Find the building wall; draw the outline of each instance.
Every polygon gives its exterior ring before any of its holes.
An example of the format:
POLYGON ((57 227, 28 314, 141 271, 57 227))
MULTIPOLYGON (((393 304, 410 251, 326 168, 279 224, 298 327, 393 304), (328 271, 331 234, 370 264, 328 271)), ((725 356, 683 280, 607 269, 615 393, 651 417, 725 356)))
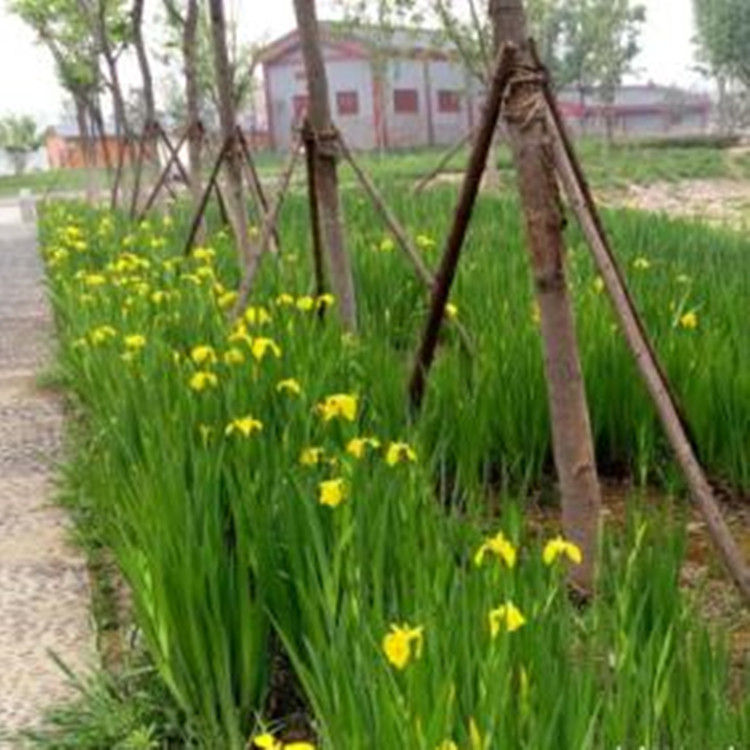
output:
MULTIPOLYGON (((45 145, 49 167, 53 169, 79 169, 86 166, 81 142, 78 137, 62 137, 56 134, 52 134, 47 137, 45 145)), ((103 167, 107 165, 107 154, 113 167, 117 165, 120 143, 125 150, 123 156, 123 164, 127 165, 136 162, 139 148, 137 144, 127 148, 122 140, 112 136, 106 136, 106 145, 101 139, 97 138, 94 144, 94 166, 103 167)))
POLYGON ((389 60, 386 66, 386 75, 387 85, 384 93, 387 140, 387 146, 393 148, 403 148, 428 145, 430 141, 427 89, 428 83, 425 66, 421 60, 405 59, 389 60), (417 112, 409 113, 396 111, 396 101, 403 91, 416 91, 417 112))
POLYGON ((434 144, 439 145, 451 145, 461 138, 470 127, 470 120, 469 109, 471 105, 469 86, 466 74, 462 66, 450 61, 431 60, 429 64, 429 73, 431 85, 431 102, 433 118, 434 144), (452 99, 446 94, 454 94, 457 100, 458 108, 455 112, 441 110, 441 97, 443 105, 447 104, 446 99, 452 99))
MULTIPOLYGON (((358 59, 344 59, 333 50, 324 47, 329 90, 329 100, 333 119, 350 145, 357 149, 372 149, 377 145, 375 123, 373 80, 370 61, 358 59), (343 114, 339 113, 339 98, 342 94, 347 97, 356 96, 357 109, 356 113, 343 114)), ((307 86, 304 66, 300 53, 296 51, 265 67, 270 126, 274 148, 286 151, 291 146, 295 122, 299 114, 299 108, 307 95, 307 86)))
MULTIPOLYGON (((338 41, 323 44, 333 121, 353 148, 359 149, 446 146, 456 142, 480 122, 485 93, 460 62, 447 59, 442 53, 414 47, 405 38, 400 55, 385 62, 382 83, 376 81, 366 47, 356 42, 338 41)), ((614 130, 619 135, 642 136, 675 133, 680 134, 702 132, 707 128, 709 104, 705 97, 654 85, 621 88, 617 93, 614 106, 618 110, 614 130)), ((295 121, 307 96, 306 76, 301 51, 290 34, 288 50, 265 64, 267 106, 272 148, 287 150, 291 145, 295 121)), ((604 105, 595 93, 587 92, 583 104, 577 91, 569 89, 559 92, 558 98, 572 132, 598 134, 606 133, 606 123, 602 113, 604 105), (589 112, 584 120, 581 115, 584 110, 589 112)))

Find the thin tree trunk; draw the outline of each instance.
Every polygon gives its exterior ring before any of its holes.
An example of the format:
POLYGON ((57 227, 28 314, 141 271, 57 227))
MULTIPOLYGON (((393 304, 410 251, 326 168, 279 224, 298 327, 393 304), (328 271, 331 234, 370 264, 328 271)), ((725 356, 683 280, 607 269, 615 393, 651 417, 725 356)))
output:
POLYGON ((135 215, 140 197, 142 179, 145 162, 150 161, 158 166, 159 160, 157 133, 156 123, 157 119, 152 75, 143 35, 143 20, 145 0, 134 0, 131 12, 131 21, 132 37, 142 81, 144 115, 143 130, 138 150, 131 203, 131 214, 135 215))
POLYGON ((242 155, 240 145, 236 136, 236 116, 233 95, 233 84, 227 48, 226 23, 223 0, 210 0, 209 4, 215 69, 220 101, 219 111, 223 140, 229 144, 225 162, 229 190, 227 196, 237 247, 241 263, 246 266, 255 262, 255 252, 248 233, 248 221, 242 170, 242 155))
MULTIPOLYGON (((561 489, 563 529, 566 536, 580 547, 583 554, 583 564, 571 567, 570 582, 585 596, 594 592, 600 508, 600 492, 571 301, 568 294, 564 262, 563 219, 545 113, 542 84, 524 72, 511 85, 506 102, 505 116, 526 223, 527 238, 539 310, 552 433, 553 452, 561 489)), ((525 15, 522 0, 489 0, 489 12, 493 23, 496 47, 507 42, 515 44, 519 51, 519 70, 535 70, 535 61, 529 49, 525 15)))
POLYGON ((686 478, 692 497, 704 518, 711 537, 727 569, 746 601, 750 601, 750 573, 743 554, 721 512, 708 480, 698 460, 686 423, 637 310, 611 248, 589 188, 564 126, 564 122, 551 93, 547 91, 548 108, 558 171, 572 208, 578 219, 603 279, 630 350, 651 397, 678 462, 686 478))
POLYGON ((200 123, 200 98, 198 80, 196 43, 197 39, 198 19, 198 0, 188 0, 183 31, 182 47, 184 66, 186 102, 188 133, 188 146, 190 187, 195 205, 199 202, 202 191, 202 149, 203 135, 200 123))
POLYGON ((94 160, 92 158, 92 146, 93 140, 90 133, 87 120, 87 115, 85 102, 75 95, 74 100, 77 124, 81 146, 81 151, 86 172, 86 200, 91 203, 95 202, 98 198, 97 185, 94 160))
POLYGON ((293 0, 307 76, 309 103, 308 119, 317 139, 315 167, 322 229, 330 282, 344 326, 350 331, 357 331, 357 318, 356 299, 352 272, 348 255, 345 247, 338 187, 336 137, 331 118, 328 94, 328 83, 321 50, 319 30, 314 0, 293 0))
POLYGON ((147 130, 156 122, 156 111, 152 76, 142 31, 144 4, 145 0, 134 0, 131 14, 133 42, 142 78, 144 111, 145 118, 144 126, 147 130))

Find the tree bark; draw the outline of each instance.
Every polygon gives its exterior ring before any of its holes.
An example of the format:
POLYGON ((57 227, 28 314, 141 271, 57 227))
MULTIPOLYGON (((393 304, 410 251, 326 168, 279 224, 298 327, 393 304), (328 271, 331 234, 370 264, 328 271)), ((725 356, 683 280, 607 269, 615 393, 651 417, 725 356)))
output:
POLYGON ((209 0, 209 5, 216 79, 219 92, 219 112, 223 141, 229 144, 225 160, 227 179, 229 189, 227 193, 228 205, 241 264, 245 266, 255 262, 255 252, 248 233, 248 220, 242 169, 242 154, 240 145, 236 135, 236 116, 233 95, 233 84, 227 49, 226 21, 223 0, 209 0))
POLYGON ((74 96, 74 102, 77 124, 81 146, 81 151, 86 171, 86 198, 88 202, 93 203, 98 199, 98 194, 94 160, 92 158, 92 146, 93 140, 88 126, 87 117, 87 110, 85 102, 78 96, 74 96))
POLYGON ((184 66, 186 105, 188 132, 188 148, 190 183, 190 187, 196 206, 200 199, 202 180, 202 146, 203 136, 200 121, 200 99, 198 79, 196 44, 197 39, 198 19, 198 0, 188 0, 183 31, 182 47, 184 66))
POLYGON ((143 85, 143 97, 145 121, 144 125, 147 130, 156 122, 156 111, 152 76, 142 31, 144 4, 145 0, 134 0, 131 16, 133 40, 143 85))
POLYGON ((317 140, 315 167, 322 231, 331 286, 337 301, 342 322, 348 331, 357 331, 357 314, 354 284, 349 258, 345 247, 338 187, 336 137, 331 119, 327 78, 320 43, 320 37, 314 0, 293 0, 307 76, 309 104, 308 118, 317 140))
POLYGON ((750 601, 750 573, 743 554, 722 514, 709 482, 699 462, 684 418, 631 296, 611 248, 609 241, 581 167, 565 129, 564 122, 551 93, 547 90, 548 112, 554 143, 555 157, 559 176, 590 248, 620 322, 620 326, 664 428, 677 460, 687 481, 692 497, 702 514, 711 537, 728 571, 746 601, 750 601))
POLYGON ((540 320, 555 464, 560 484, 564 535, 580 547, 583 554, 583 564, 571 567, 570 582, 585 597, 594 592, 601 499, 582 372, 578 351, 573 312, 567 288, 564 259, 563 218, 545 112, 542 82, 527 72, 537 69, 530 49, 522 0, 489 0, 489 12, 493 23, 495 44, 512 43, 518 48, 519 76, 511 84, 506 101, 505 121, 518 179, 519 191, 525 217, 526 231, 540 320))

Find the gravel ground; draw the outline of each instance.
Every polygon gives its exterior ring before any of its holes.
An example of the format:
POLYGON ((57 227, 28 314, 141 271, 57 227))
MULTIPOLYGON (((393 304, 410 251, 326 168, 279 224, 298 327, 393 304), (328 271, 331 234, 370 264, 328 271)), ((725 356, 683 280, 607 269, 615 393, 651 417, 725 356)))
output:
POLYGON ((82 669, 94 659, 93 634, 90 619, 87 569, 82 555, 66 543, 67 531, 65 513, 50 504, 54 492, 55 462, 59 459, 62 418, 61 403, 51 394, 38 390, 35 380, 49 346, 50 322, 44 300, 41 266, 37 257, 34 226, 21 224, 13 207, 0 205, 0 749, 20 748, 20 743, 3 738, 3 734, 33 725, 46 707, 70 693, 65 677, 49 655, 53 652, 74 669, 82 669))

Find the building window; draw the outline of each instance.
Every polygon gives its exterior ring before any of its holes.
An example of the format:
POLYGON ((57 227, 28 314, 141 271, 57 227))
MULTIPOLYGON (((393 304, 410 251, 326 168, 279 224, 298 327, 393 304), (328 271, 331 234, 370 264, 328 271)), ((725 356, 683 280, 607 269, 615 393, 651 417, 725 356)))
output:
POLYGON ((418 103, 418 92, 414 89, 395 89, 393 93, 394 111, 397 114, 415 114, 419 112, 418 103))
POLYGON ((308 109, 308 97, 305 95, 295 95, 293 98, 293 116, 295 124, 299 124, 306 117, 308 109))
POLYGON ((337 110, 338 114, 343 116, 352 115, 359 115, 359 110, 358 93, 355 91, 340 91, 336 93, 337 110))
POLYGON ((442 113, 458 113, 461 109, 461 103, 460 92, 453 90, 438 90, 438 111, 442 113))

